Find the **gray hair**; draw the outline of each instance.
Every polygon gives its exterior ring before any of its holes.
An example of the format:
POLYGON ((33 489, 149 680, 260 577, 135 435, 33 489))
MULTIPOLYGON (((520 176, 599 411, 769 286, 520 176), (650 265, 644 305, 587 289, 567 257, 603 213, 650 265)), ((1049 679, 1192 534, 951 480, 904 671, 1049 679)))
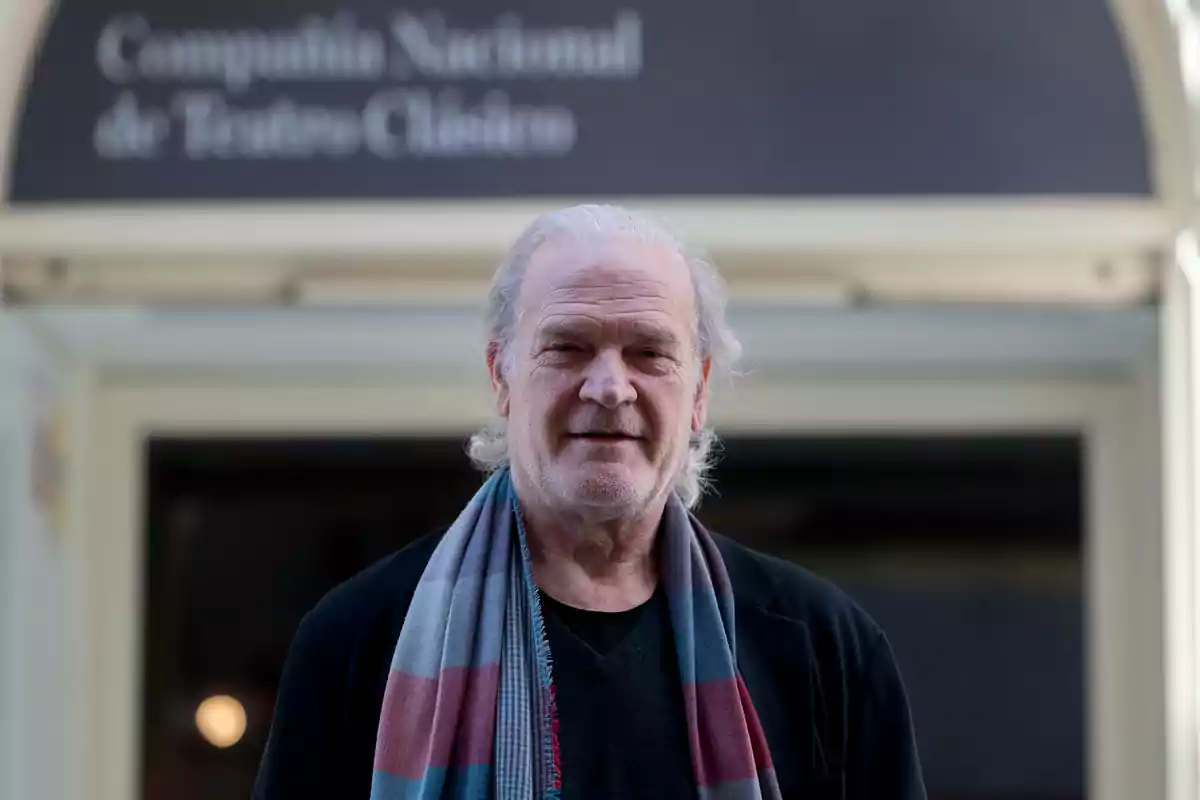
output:
MULTIPOLYGON (((664 246, 684 259, 689 268, 695 295, 698 356, 711 362, 710 379, 728 377, 742 349, 725 320, 726 288, 714 264, 688 245, 652 216, 612 205, 577 205, 543 214, 532 222, 517 239, 494 274, 486 318, 490 345, 498 349, 497 357, 503 370, 511 363, 509 349, 514 336, 518 317, 517 302, 526 268, 537 250, 550 240, 564 238, 576 240, 585 237, 621 237, 643 243, 664 246)), ((715 462, 717 435, 707 427, 691 437, 685 462, 674 487, 686 507, 694 508, 709 485, 707 476, 715 462)), ((495 417, 469 439, 468 453, 476 467, 488 473, 500 468, 509 460, 505 420, 495 417)))

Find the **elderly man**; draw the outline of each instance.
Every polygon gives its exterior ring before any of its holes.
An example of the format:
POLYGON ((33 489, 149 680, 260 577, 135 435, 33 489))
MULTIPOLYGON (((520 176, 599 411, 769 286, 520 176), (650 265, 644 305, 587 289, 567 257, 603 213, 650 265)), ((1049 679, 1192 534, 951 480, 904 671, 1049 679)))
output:
POLYGON ((612 206, 576 206, 545 215, 519 238, 493 280, 487 360, 499 420, 471 440, 471 457, 491 475, 446 532, 413 543, 334 590, 302 620, 289 655, 254 797, 260 800, 438 798, 762 798, 906 800, 925 797, 905 692, 888 641, 873 621, 839 590, 799 568, 706 531, 689 511, 701 495, 713 437, 706 427, 709 379, 729 365, 738 347, 725 325, 722 287, 717 272, 652 220, 612 206))

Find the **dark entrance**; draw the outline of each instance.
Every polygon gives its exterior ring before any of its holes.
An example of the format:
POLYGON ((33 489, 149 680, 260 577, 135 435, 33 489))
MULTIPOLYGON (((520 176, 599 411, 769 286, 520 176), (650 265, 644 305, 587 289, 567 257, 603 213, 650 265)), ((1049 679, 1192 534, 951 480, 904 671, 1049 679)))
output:
MULTIPOLYGON (((1072 437, 773 437, 728 439, 716 477, 719 494, 707 498, 698 513, 707 524, 754 547, 795 560, 847 588, 890 633, 909 687, 932 798, 1057 800, 1084 796, 1084 735, 1081 441, 1072 437)), ((289 641, 301 616, 331 587, 415 537, 446 525, 479 484, 458 439, 373 438, 152 439, 148 444, 142 797, 146 800, 221 800, 248 796, 268 730, 275 690, 289 641), (235 697, 246 710, 247 729, 235 745, 219 749, 199 734, 195 716, 200 701, 219 694, 235 697)))

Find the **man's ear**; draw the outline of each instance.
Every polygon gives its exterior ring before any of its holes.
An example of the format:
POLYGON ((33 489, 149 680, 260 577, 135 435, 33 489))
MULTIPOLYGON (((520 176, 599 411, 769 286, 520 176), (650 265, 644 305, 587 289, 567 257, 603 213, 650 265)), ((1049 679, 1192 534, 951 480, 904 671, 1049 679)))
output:
POLYGON ((504 364, 505 358, 503 348, 499 342, 492 341, 487 345, 486 358, 488 370, 497 412, 502 418, 507 418, 509 413, 509 390, 504 371, 504 364))
POLYGON ((711 370, 711 359, 706 359, 701 363, 700 377, 696 387, 696 394, 694 399, 691 424, 692 433, 699 433, 704 427, 707 419, 709 378, 711 370))

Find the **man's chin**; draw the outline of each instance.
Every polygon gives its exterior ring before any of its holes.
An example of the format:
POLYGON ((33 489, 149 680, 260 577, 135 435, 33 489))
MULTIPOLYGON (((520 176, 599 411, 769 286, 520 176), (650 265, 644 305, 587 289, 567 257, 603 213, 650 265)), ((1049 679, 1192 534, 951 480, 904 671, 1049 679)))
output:
POLYGON ((603 469, 588 468, 569 479, 566 487, 571 501, 579 505, 582 512, 586 509, 588 514, 602 514, 610 518, 621 517, 640 509, 645 503, 646 487, 627 469, 621 468, 617 465, 605 465, 603 469))

